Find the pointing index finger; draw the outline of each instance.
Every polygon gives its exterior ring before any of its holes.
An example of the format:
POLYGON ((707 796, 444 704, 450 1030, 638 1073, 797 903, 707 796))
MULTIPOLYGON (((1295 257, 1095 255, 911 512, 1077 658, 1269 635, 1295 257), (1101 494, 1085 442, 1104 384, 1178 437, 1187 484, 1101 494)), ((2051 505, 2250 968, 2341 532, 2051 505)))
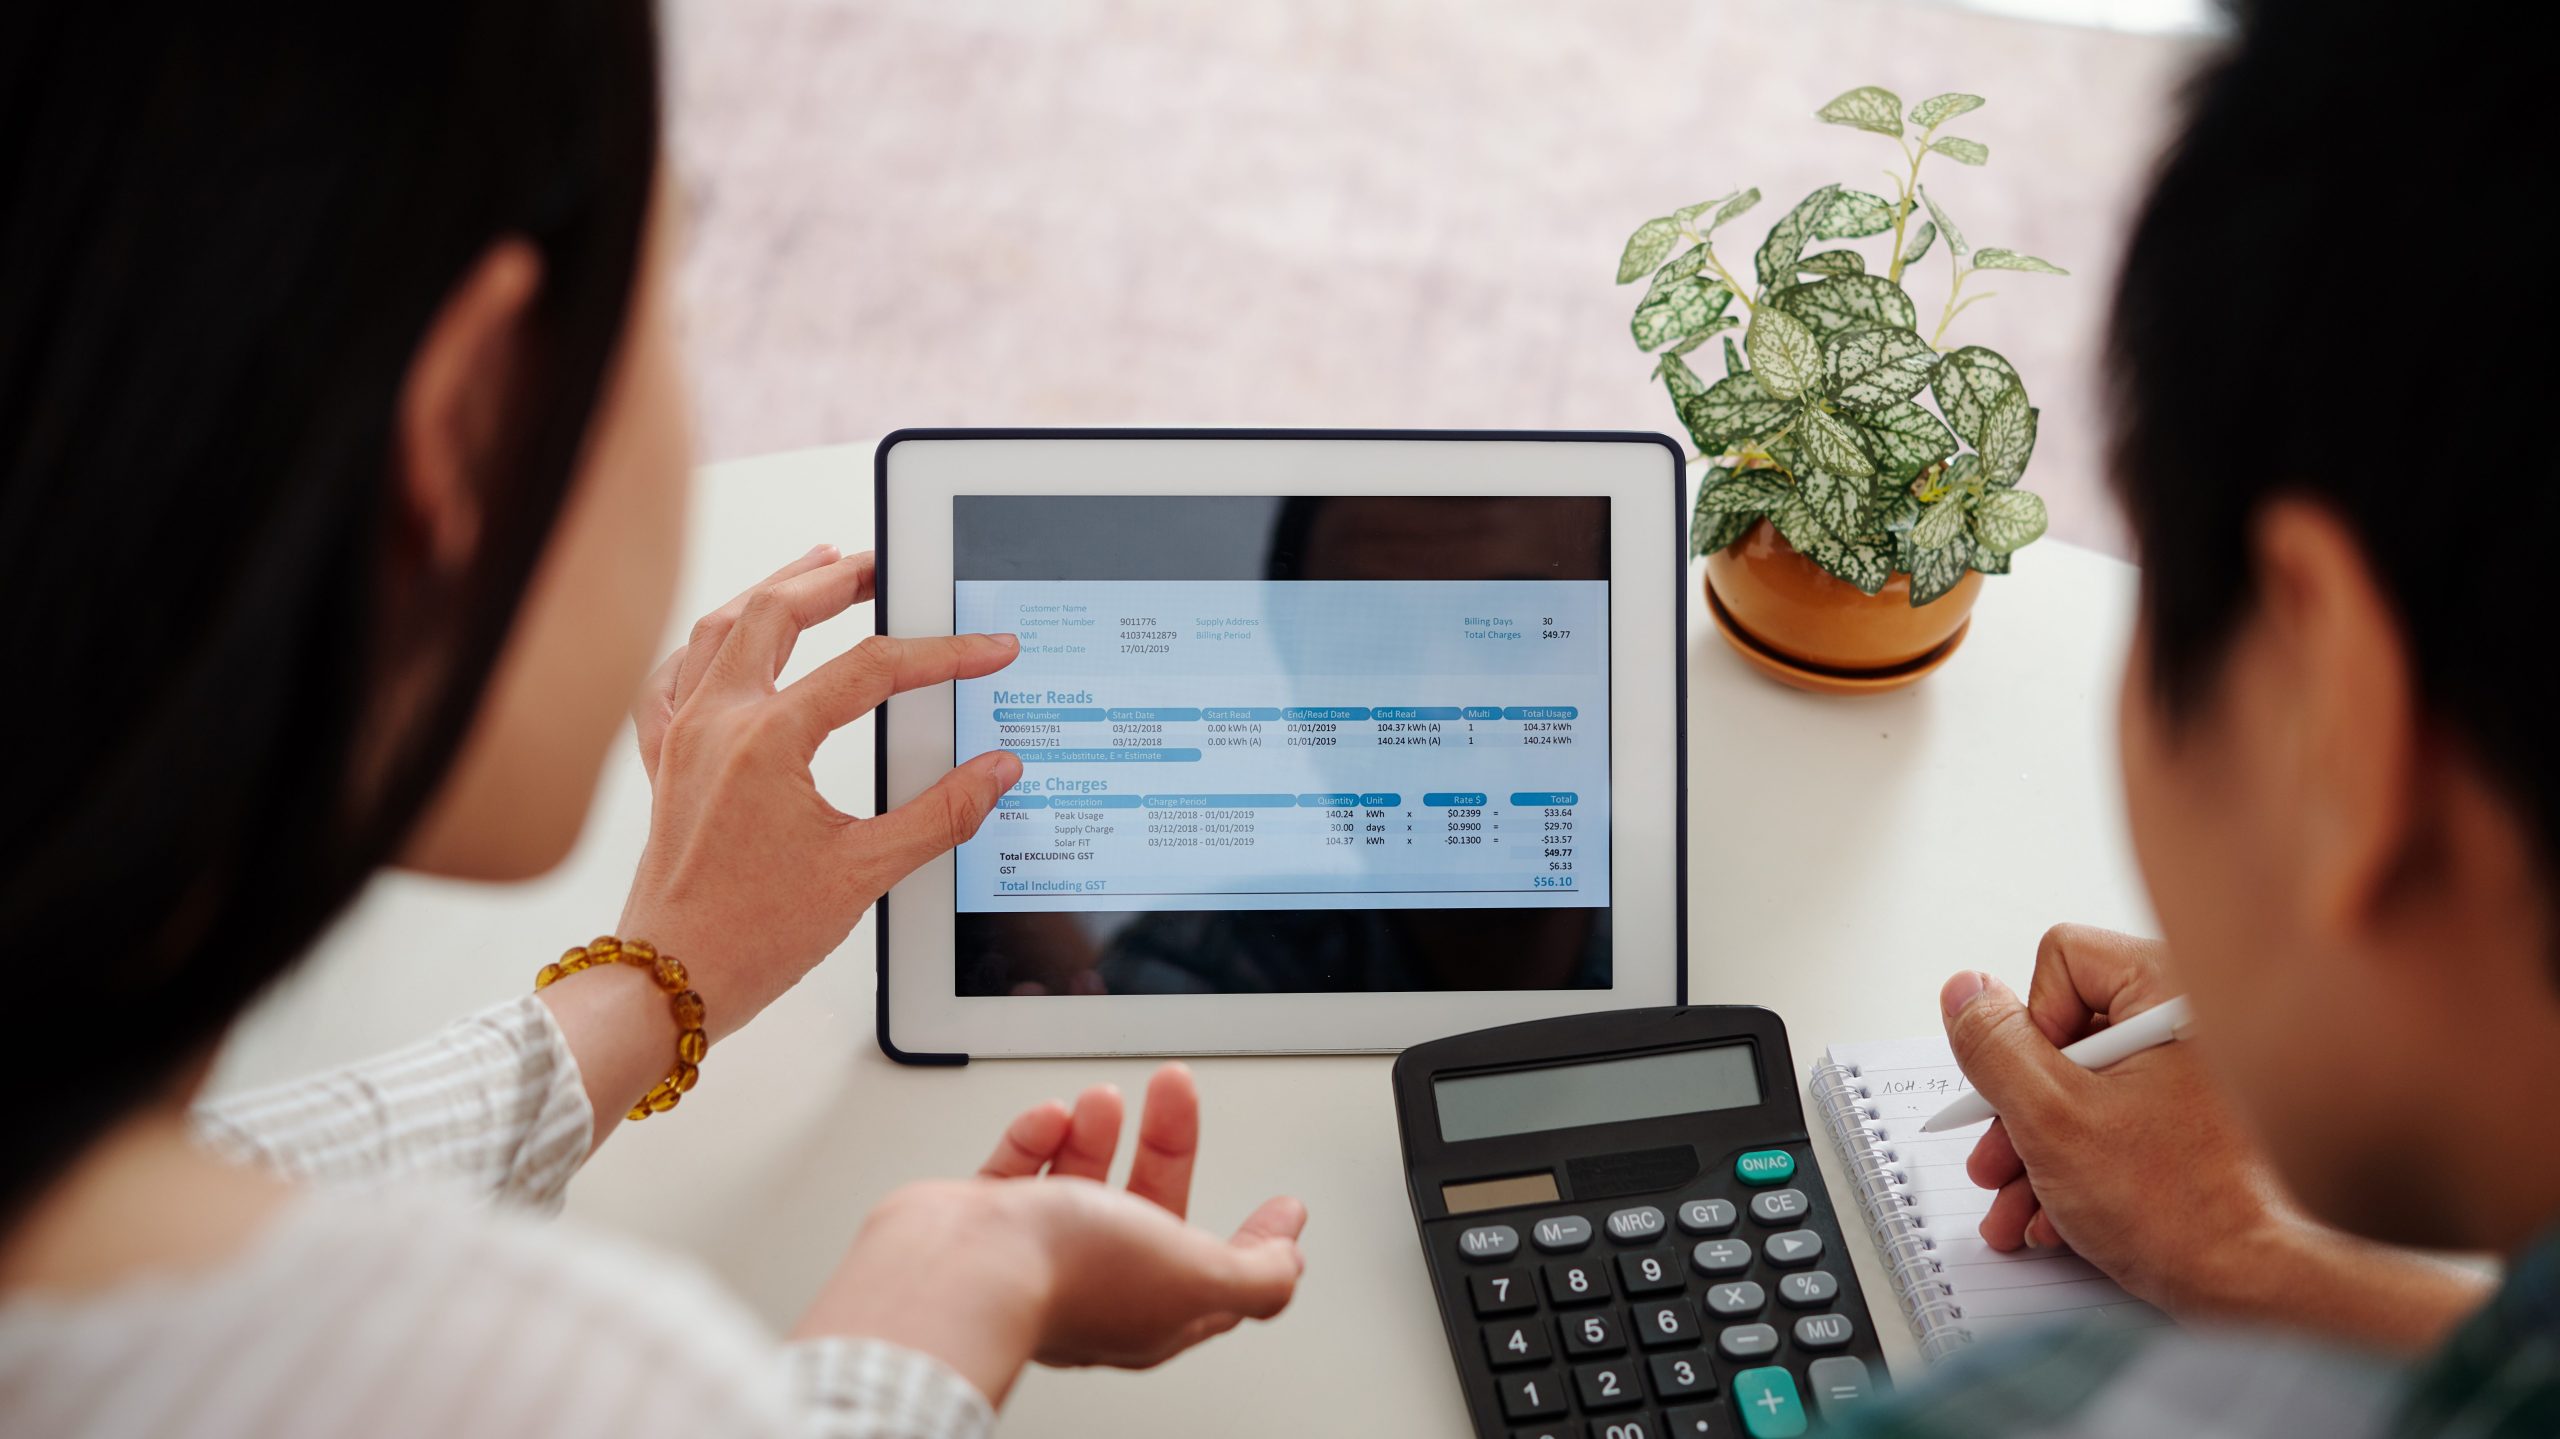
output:
POLYGON ((784 689, 782 698, 809 721, 815 738, 820 738, 869 712, 891 695, 954 679, 983 677, 1007 666, 1020 654, 1019 642, 1011 635, 966 634, 962 635, 907 638, 874 635, 784 689))

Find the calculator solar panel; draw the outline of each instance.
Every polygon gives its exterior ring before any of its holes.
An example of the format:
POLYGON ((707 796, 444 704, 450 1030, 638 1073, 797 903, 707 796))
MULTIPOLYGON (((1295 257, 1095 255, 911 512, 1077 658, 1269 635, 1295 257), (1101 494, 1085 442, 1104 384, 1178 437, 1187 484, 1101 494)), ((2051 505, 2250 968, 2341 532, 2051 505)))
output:
POLYGON ((1783 1026, 1768 1010, 1736 1006, 1688 1006, 1573 1016, 1496 1028, 1412 1047, 1398 1058, 1394 1078, 1410 1196, 1468 1410, 1478 1435, 1506 1439, 1789 1439, 1872 1399, 1887 1383, 1880 1347, 1811 1151, 1783 1026))

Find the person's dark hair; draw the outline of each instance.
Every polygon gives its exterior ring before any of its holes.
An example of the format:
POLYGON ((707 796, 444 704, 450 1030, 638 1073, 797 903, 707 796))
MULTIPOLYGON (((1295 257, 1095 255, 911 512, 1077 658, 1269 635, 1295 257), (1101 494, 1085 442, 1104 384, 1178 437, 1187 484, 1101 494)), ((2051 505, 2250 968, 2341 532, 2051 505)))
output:
POLYGON ((2239 10, 2237 41, 2193 82, 2183 123, 2137 221, 2115 300, 2111 340, 2116 432, 2112 471, 2138 542, 2154 684, 2173 719, 2193 713, 2214 691, 2234 630, 2256 601, 2248 538, 2254 514, 2271 498, 2295 494, 2325 505, 2351 527, 2398 613, 2427 712, 2503 785, 2541 846, 2546 872, 2560 862, 2560 668, 2536 619, 2548 610, 2560 524, 2560 482, 2541 443, 2536 389, 2549 383, 2535 260, 2501 242, 2498 220, 2519 185, 2517 138, 2536 133, 2540 53, 2483 6, 2413 8, 2372 0, 2269 0, 2239 10))
POLYGON ((0 784, 0 982, 17 1094, 0 1160, 0 1219, 22 1208, 79 1150, 199 1057, 396 850, 454 757, 565 492, 633 298, 658 159, 655 24, 647 0, 466 0, 406 9, 23 0, 0 8, 0 615, 6 615, 7 780, 0 784), (458 579, 422 565, 392 490, 395 408, 409 361, 442 301, 496 240, 527 237, 543 260, 491 473, 481 477, 479 550, 458 579), (392 674, 426 678, 406 702, 385 693, 392 674))

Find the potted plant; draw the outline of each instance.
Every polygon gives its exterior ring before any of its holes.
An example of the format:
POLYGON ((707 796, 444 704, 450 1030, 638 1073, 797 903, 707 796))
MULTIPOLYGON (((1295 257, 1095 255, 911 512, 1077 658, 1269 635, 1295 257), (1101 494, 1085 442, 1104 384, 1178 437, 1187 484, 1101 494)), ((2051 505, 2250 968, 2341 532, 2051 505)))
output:
POLYGON ((1707 558, 1709 605, 1735 645, 1778 676, 1821 687, 1884 687, 1917 679, 1959 643, 1982 575, 2006 573, 2012 554, 2045 531, 2041 498, 2021 488, 2039 418, 2013 365, 1977 344, 1942 350, 1955 319, 1990 294, 1967 289, 1984 271, 2067 274, 2044 260, 2002 248, 1971 249, 1920 176, 1930 156, 1980 167, 1988 147, 1939 128, 1986 103, 1973 94, 1940 94, 1907 110, 1892 92, 1869 85, 1823 105, 1817 118, 1891 137, 1903 154, 1891 196, 1831 184, 1815 191, 1771 226, 1751 260, 1756 285, 1745 283, 1717 250, 1717 233, 1760 201, 1751 188, 1646 221, 1626 242, 1617 282, 1650 280, 1630 324, 1699 452, 1691 553, 1707 558), (1904 276, 1935 247, 1948 257, 1948 292, 1927 334, 1904 276), (1723 377, 1708 385, 1686 357, 1722 334, 1723 377), (1867 251, 1836 243, 1890 237, 1867 251))

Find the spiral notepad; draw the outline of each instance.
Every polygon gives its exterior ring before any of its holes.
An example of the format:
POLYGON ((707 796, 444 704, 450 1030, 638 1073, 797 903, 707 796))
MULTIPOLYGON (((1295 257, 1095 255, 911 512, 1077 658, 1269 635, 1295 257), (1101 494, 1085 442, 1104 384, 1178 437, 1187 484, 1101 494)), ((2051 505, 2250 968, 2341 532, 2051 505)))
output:
POLYGON ((1930 1135, 1920 1134, 1921 1123, 1968 1088, 1944 1038, 1917 1038, 1832 1047, 1810 1077, 1809 1092, 1853 1178, 1863 1216, 1891 1273, 1894 1288, 1929 1361, 1969 1344, 2076 1317, 2088 1322, 2135 1325, 2167 1323, 2160 1311, 2130 1296, 2085 1261, 2069 1254, 1995 1251, 1977 1235, 1977 1225, 1994 1197, 1965 1176, 1964 1162, 1987 1123, 1930 1135))

